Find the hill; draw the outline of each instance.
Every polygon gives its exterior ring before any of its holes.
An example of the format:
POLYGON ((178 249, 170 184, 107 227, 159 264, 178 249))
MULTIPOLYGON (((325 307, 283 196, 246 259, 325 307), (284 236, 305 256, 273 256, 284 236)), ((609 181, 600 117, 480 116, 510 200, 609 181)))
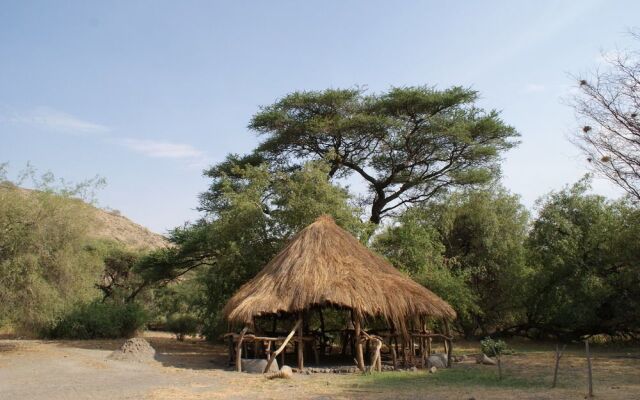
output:
MULTIPOLYGON (((132 250, 151 250, 171 246, 166 237, 151 231, 145 227, 134 222, 122 215, 117 211, 100 209, 79 199, 69 197, 67 200, 72 207, 82 208, 89 216, 91 221, 88 227, 87 234, 90 238, 111 240, 119 243, 132 250)), ((5 183, 2 184, 2 189, 9 190, 19 190, 24 196, 31 196, 36 191, 29 189, 21 188, 5 183)))

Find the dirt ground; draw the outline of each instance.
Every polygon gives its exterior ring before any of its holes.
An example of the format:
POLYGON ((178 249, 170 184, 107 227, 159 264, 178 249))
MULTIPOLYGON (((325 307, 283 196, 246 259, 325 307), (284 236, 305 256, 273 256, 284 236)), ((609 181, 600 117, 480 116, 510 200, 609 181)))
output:
MULTIPOLYGON (((368 375, 353 374, 347 375, 327 374, 297 375, 291 380, 266 380, 261 375, 240 374, 227 370, 225 348, 198 340, 177 341, 168 334, 146 332, 145 337, 157 351, 155 360, 143 363, 109 360, 107 356, 122 344, 121 340, 68 341, 0 340, 0 400, 131 399, 167 400, 172 399, 382 399, 531 399, 583 399, 586 393, 585 357, 579 347, 568 349, 561 363, 558 389, 550 389, 553 361, 552 345, 547 344, 512 344, 517 354, 504 357, 504 379, 498 382, 496 368, 468 362, 456 364, 450 369, 430 374, 425 371, 411 372, 390 372, 368 375)), ((597 399, 640 399, 640 351, 636 348, 594 348, 594 388, 597 399)), ((476 344, 458 343, 456 353, 460 354, 477 352, 476 344)))

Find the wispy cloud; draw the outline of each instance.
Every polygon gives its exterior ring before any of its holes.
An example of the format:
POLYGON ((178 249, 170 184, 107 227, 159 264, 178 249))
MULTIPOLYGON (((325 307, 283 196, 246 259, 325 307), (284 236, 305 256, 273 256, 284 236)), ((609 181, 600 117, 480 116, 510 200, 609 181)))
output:
POLYGON ((122 146, 136 153, 152 158, 182 160, 188 167, 197 168, 206 166, 210 160, 206 153, 189 144, 172 142, 163 140, 141 139, 130 137, 115 136, 113 129, 104 125, 88 121, 74 115, 48 107, 39 107, 26 111, 6 110, 0 109, 0 124, 9 124, 30 127, 34 129, 61 134, 84 135, 96 136, 103 142, 122 146))
POLYGON ((52 108, 44 107, 40 107, 24 112, 17 112, 3 113, 0 117, 0 121, 7 123, 32 127, 37 129, 62 133, 80 135, 86 135, 103 134, 109 132, 109 128, 103 125, 87 121, 75 116, 52 108))
POLYGON ((121 143, 126 147, 134 151, 150 157, 157 158, 190 159, 200 158, 205 156, 204 152, 201 151, 190 145, 181 143, 176 143, 164 141, 148 140, 129 138, 121 139, 121 143))
POLYGON ((525 93, 537 93, 544 92, 546 89, 545 85, 534 83, 529 83, 525 85, 524 89, 523 89, 525 93))

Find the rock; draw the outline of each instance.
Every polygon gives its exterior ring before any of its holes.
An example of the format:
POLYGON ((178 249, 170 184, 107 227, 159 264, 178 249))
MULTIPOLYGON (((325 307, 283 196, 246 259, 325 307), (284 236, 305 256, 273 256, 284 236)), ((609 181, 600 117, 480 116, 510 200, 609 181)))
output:
POLYGON ((409 370, 412 372, 417 372, 418 370, 419 369, 415 366, 411 367, 409 370))
POLYGON ((266 378, 269 379, 281 378, 284 379, 290 379, 293 377, 293 373, 292 369, 288 366, 284 365, 278 372, 273 372, 266 375, 266 378))
POLYGON ((428 371, 430 372, 428 373, 435 373, 437 371, 437 367, 433 366, 431 366, 428 371))
POLYGON ((437 354, 436 354, 429 356, 427 360, 427 365, 430 369, 430 367, 442 368, 446 368, 446 359, 444 359, 437 354))
POLYGON ((486 365, 495 365, 497 364, 496 360, 493 359, 484 354, 480 354, 476 359, 476 363, 486 365))
MULTIPOLYGON (((243 372, 254 373, 263 373, 267 365, 267 359, 241 359, 241 368, 243 372)), ((277 364, 277 360, 274 360, 268 372, 278 372, 279 368, 277 364)))

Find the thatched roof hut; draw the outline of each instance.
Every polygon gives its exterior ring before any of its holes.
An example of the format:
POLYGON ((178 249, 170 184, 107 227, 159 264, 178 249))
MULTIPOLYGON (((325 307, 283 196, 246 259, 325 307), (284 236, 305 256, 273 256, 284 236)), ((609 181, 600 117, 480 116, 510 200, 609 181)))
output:
POLYGON ((273 258, 255 277, 240 288, 229 301, 222 312, 230 322, 251 323, 255 317, 283 313, 294 313, 320 306, 331 306, 350 309, 361 317, 383 317, 400 329, 404 328, 405 320, 423 316, 443 319, 454 319, 456 314, 452 307, 438 296, 401 273, 386 260, 366 247, 347 231, 338 226, 330 216, 322 216, 294 236, 282 251, 273 258))
MULTIPOLYGON (((353 325, 343 330, 343 355, 348 341, 354 349, 358 367, 364 371, 364 361, 362 344, 365 340, 375 342, 375 354, 373 358, 381 369, 381 357, 382 336, 371 335, 362 329, 362 319, 381 319, 387 321, 391 333, 387 334, 389 348, 395 364, 399 335, 402 336, 402 350, 418 341, 423 365, 426 355, 431 354, 431 337, 440 337, 445 339, 447 351, 451 359, 451 339, 446 321, 454 319, 457 315, 450 305, 432 292, 401 273, 387 261, 367 248, 348 232, 337 225, 330 216, 321 216, 313 223, 295 235, 285 247, 251 280, 242 286, 228 302, 222 313, 230 323, 246 325, 241 334, 229 333, 231 360, 235 342, 236 366, 240 370, 243 337, 250 326, 256 327, 255 321, 261 317, 297 316, 297 322, 287 337, 268 337, 248 334, 255 341, 283 342, 277 351, 267 350, 268 363, 266 372, 276 356, 283 351, 297 330, 297 337, 293 340, 298 350, 298 368, 303 368, 303 346, 309 345, 310 339, 317 354, 316 339, 308 330, 309 310, 317 310, 322 319, 322 308, 350 310, 353 325), (445 321, 445 334, 432 334, 426 330, 425 318, 433 318, 445 321), (409 332, 408 325, 419 321, 419 331, 409 332), (395 339, 395 346, 390 345, 395 339)), ((320 330, 324 336, 324 321, 320 330)))

